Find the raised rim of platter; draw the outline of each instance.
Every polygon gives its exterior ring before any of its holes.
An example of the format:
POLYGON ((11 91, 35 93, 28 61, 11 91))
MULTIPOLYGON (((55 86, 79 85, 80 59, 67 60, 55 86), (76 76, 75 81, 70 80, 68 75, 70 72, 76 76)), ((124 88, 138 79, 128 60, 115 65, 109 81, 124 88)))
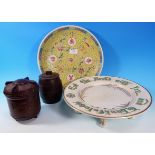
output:
MULTIPOLYGON (((68 106, 72 108, 74 110, 82 114, 83 114, 93 117, 103 119, 118 119, 127 118, 125 119, 138 116, 147 110, 152 104, 152 96, 150 92, 143 86, 136 82, 129 80, 126 78, 119 77, 113 76, 105 75, 103 76, 95 76, 87 77, 79 78, 81 79, 85 78, 98 77, 107 77, 118 78, 126 80, 130 82, 132 82, 140 86, 144 89, 146 90, 150 97, 150 103, 147 108, 135 114, 128 115, 128 116, 112 117, 96 116, 95 114, 91 114, 86 112, 82 112, 84 111, 78 109, 74 107, 70 104, 68 103, 65 97, 65 95, 63 92, 63 96, 64 100, 68 106)), ((66 88, 67 90, 68 85, 70 85, 72 82, 71 83, 67 85, 65 89, 64 88, 64 92, 66 88)), ((75 82, 79 80, 79 79, 76 80, 72 81, 75 82)))
POLYGON ((47 37, 54 32, 62 28, 69 27, 73 27, 81 29, 89 33, 91 34, 89 35, 92 35, 95 39, 99 46, 101 50, 101 55, 102 59, 100 65, 101 65, 100 70, 97 74, 98 75, 100 75, 102 71, 104 63, 104 58, 103 49, 100 43, 94 34, 88 30, 80 26, 72 25, 63 25, 65 26, 61 26, 54 29, 46 34, 46 35, 42 40, 39 46, 37 54, 37 62, 40 74, 41 73, 42 73, 39 61, 39 55, 41 47, 47 37))

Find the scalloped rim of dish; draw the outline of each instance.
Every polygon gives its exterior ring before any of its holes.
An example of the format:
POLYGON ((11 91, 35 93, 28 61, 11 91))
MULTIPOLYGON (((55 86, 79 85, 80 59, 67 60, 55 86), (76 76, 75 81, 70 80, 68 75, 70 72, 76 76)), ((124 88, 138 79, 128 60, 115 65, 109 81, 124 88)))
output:
POLYGON ((39 46, 37 54, 37 62, 40 73, 42 73, 40 66, 39 60, 39 56, 40 50, 42 46, 42 45, 47 37, 54 32, 62 28, 71 27, 73 27, 81 29, 89 33, 91 34, 89 35, 92 35, 95 39, 99 46, 101 50, 101 52, 102 60, 100 64, 101 64, 100 70, 97 75, 100 75, 102 71, 104 63, 104 60, 103 49, 100 43, 94 34, 92 33, 88 30, 82 27, 74 25, 64 25, 66 26, 61 26, 54 29, 46 34, 46 35, 42 40, 39 46))

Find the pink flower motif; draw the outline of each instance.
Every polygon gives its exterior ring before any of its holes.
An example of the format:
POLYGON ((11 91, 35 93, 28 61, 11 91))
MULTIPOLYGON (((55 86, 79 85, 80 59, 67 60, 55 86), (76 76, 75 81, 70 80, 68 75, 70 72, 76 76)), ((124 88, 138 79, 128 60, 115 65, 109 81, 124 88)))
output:
POLYGON ((67 80, 70 81, 74 80, 75 78, 73 74, 69 74, 67 77, 67 80))
POLYGON ((73 58, 68 58, 69 63, 70 62, 73 62, 73 58))
POLYGON ((49 60, 51 63, 55 63, 57 61, 57 57, 55 55, 51 55, 49 58, 49 60))
POLYGON ((61 43, 57 45, 57 48, 59 52, 62 52, 64 48, 62 43, 61 43))
POLYGON ((90 57, 86 57, 84 61, 85 61, 86 64, 91 64, 92 62, 92 58, 90 57))
POLYGON ((84 73, 84 69, 83 68, 79 68, 79 73, 82 74, 84 73))
POLYGON ((68 41, 68 43, 70 46, 74 46, 76 43, 76 42, 75 38, 70 38, 68 41))

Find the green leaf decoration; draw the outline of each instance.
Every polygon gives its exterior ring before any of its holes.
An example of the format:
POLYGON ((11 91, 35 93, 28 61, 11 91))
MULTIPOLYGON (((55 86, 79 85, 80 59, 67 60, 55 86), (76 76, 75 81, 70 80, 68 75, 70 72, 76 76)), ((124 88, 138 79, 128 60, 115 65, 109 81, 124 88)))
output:
POLYGON ((89 79, 81 79, 80 82, 84 84, 91 82, 89 79))
POLYGON ((109 77, 94 77, 94 81, 104 80, 109 81, 112 79, 109 77))
POLYGON ((104 114, 104 111, 103 110, 99 110, 98 113, 100 114, 104 114))
POLYGON ((74 83, 73 82, 72 86, 69 86, 68 89, 72 90, 76 90, 79 85, 74 83))
POLYGON ((137 96, 138 96, 139 93, 141 93, 141 91, 139 87, 140 86, 136 86, 132 88, 129 88, 133 90, 134 90, 137 96))
POLYGON ((69 93, 65 95, 69 98, 74 98, 75 96, 75 94, 71 93, 69 93))
POLYGON ((143 98, 138 98, 137 102, 135 103, 139 105, 144 105, 148 103, 148 100, 143 98))
POLYGON ((126 113, 124 114, 130 113, 125 109, 121 109, 120 108, 119 113, 124 113, 122 114, 126 113))
POLYGON ((102 78, 102 80, 111 81, 111 78, 109 77, 106 77, 102 78))
POLYGON ((139 110, 140 109, 138 109, 134 107, 127 107, 129 108, 125 108, 132 112, 139 110))
POLYGON ((114 81, 123 85, 127 85, 131 83, 130 82, 123 80, 116 80, 114 81))
POLYGON ((79 101, 77 101, 73 103, 76 103, 74 104, 80 105, 83 103, 79 101))

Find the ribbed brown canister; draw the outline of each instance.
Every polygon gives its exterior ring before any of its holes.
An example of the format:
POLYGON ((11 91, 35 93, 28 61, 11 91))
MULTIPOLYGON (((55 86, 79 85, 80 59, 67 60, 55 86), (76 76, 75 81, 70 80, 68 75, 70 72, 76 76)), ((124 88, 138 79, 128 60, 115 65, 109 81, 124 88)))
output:
POLYGON ((15 81, 10 81, 5 83, 4 93, 7 99, 10 111, 11 116, 18 121, 20 121, 27 120, 32 118, 36 118, 41 108, 40 104, 39 91, 39 87, 37 83, 35 81, 29 80, 28 76, 27 78, 23 79, 19 79, 15 81))
POLYGON ((51 104, 58 103, 56 102, 60 101, 62 94, 62 83, 59 77, 59 74, 51 71, 46 71, 46 72, 40 75, 39 78, 39 82, 40 94, 42 98, 44 103, 51 104))

